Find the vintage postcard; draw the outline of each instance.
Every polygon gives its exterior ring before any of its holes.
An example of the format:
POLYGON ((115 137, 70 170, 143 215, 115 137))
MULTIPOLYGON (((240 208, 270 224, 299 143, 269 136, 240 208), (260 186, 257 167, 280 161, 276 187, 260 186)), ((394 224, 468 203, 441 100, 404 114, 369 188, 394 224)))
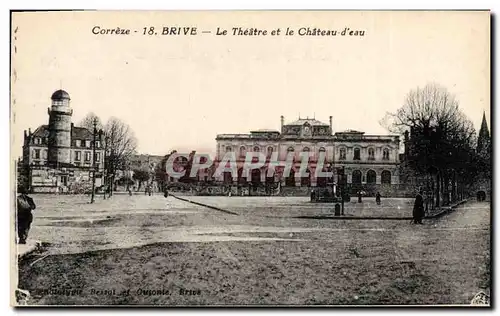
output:
POLYGON ((492 192, 490 68, 490 11, 49 11, 11 12, 11 304, 15 306, 355 306, 398 305, 491 306, 491 208, 492 192))

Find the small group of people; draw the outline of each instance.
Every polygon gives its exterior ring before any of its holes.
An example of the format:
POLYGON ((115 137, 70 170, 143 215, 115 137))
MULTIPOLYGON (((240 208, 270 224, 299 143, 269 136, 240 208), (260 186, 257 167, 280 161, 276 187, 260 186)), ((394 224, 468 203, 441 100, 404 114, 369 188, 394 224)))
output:
MULTIPOLYGON (((380 192, 377 192, 375 196, 376 203, 377 205, 381 205, 381 196, 380 192)), ((360 190, 360 191, 357 192, 358 199, 358 203, 362 203, 362 197, 365 193, 365 192, 360 190)))

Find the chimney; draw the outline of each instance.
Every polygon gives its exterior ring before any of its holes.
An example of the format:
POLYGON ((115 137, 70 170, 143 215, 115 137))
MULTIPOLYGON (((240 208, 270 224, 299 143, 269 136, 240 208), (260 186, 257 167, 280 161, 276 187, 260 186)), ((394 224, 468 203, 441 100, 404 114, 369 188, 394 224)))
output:
POLYGON ((281 116, 281 133, 283 133, 284 120, 284 116, 282 114, 281 116))
POLYGON ((29 128, 28 131, 28 135, 31 136, 32 135, 31 130, 31 128, 29 128))
POLYGON ((333 127, 332 120, 332 116, 329 116, 329 123, 330 127, 330 131, 333 135, 333 127))

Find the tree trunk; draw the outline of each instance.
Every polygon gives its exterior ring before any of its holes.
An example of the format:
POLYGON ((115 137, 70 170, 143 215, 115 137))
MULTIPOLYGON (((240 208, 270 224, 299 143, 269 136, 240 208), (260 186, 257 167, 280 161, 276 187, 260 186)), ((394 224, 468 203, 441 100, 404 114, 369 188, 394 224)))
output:
POLYGON ((437 173, 436 176, 437 180, 436 181, 436 207, 439 207, 440 205, 440 181, 441 181, 439 173, 437 173))

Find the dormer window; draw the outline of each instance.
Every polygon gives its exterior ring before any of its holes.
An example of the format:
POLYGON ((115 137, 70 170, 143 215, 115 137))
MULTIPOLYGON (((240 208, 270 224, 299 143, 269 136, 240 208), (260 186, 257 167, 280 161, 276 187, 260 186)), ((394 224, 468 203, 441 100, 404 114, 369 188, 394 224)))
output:
POLYGON ((87 148, 90 148, 91 146, 91 141, 90 140, 86 140, 85 143, 87 148))
POLYGON ((34 139, 34 143, 38 145, 42 144, 41 143, 41 138, 37 137, 34 139))
POLYGON ((76 148, 77 147, 81 147, 81 140, 76 140, 75 143, 76 148))

